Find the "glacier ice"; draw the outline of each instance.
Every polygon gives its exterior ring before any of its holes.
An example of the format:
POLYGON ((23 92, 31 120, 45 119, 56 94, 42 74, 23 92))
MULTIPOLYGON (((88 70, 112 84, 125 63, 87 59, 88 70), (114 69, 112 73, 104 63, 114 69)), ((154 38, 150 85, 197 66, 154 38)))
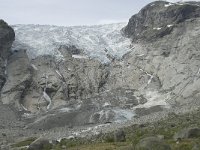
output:
POLYGON ((91 58, 96 58, 103 62, 108 62, 109 60, 105 55, 109 54, 117 58, 121 58, 124 54, 131 50, 130 46, 132 42, 127 38, 123 37, 121 33, 121 29, 128 23, 115 23, 113 24, 100 25, 86 26, 72 26, 72 27, 45 25, 13 25, 16 35, 15 41, 12 48, 13 50, 26 49, 29 57, 31 59, 41 55, 53 55, 58 58, 62 58, 62 56, 58 49, 61 45, 73 45, 80 49, 82 49, 86 55, 91 58))

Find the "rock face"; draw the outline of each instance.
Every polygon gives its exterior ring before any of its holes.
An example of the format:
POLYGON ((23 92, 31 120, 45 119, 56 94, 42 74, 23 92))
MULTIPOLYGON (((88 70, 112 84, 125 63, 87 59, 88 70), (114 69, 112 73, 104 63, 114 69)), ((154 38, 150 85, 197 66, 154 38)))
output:
POLYGON ((6 71, 5 71, 7 63, 8 56, 9 56, 11 52, 10 49, 15 38, 15 34, 13 29, 9 26, 8 25, 7 23, 2 20, 0 20, 0 90, 4 84, 6 79, 5 80, 6 76, 5 78, 6 71))
MULTIPOLYGON (((123 33, 132 39, 135 50, 124 57, 125 63, 129 64, 130 68, 135 68, 134 78, 136 78, 136 74, 137 70, 146 73, 149 77, 153 79, 150 83, 152 83, 152 81, 157 82, 158 91, 163 91, 161 92, 170 94, 165 96, 169 98, 165 99, 170 103, 176 105, 187 103, 191 103, 192 100, 195 100, 199 93, 199 73, 200 63, 198 58, 199 54, 198 53, 200 45, 199 45, 198 41, 200 38, 199 34, 200 30, 199 25, 199 10, 200 8, 197 4, 199 3, 171 3, 158 1, 150 4, 145 7, 137 14, 132 17, 129 22, 127 26, 121 31, 125 32, 123 33), (164 29, 171 30, 166 34, 161 34, 164 29)), ((140 76, 138 73, 138 78, 136 82, 131 82, 135 84, 142 81, 140 76)), ((144 76, 143 78, 144 82, 145 80, 144 76)))
MULTIPOLYGON (((42 101, 45 103, 44 92, 48 95, 52 102, 52 108, 55 108, 61 106, 70 102, 77 102, 77 100, 90 98, 96 93, 100 92, 105 84, 109 73, 106 69, 104 65, 97 61, 93 60, 85 59, 81 59, 72 57, 73 53, 67 50, 65 56, 66 61, 62 61, 58 62, 53 57, 49 56, 45 56, 39 57, 31 61, 31 65, 33 69, 33 85, 29 91, 28 90, 28 95, 25 99, 25 105, 29 110, 33 112, 38 111, 34 107, 36 102, 39 101, 42 103, 42 101)), ((40 105, 43 110, 42 105, 40 105)))
POLYGON ((14 104, 19 110, 23 109, 23 103, 24 95, 26 95, 26 93, 31 83, 31 75, 29 63, 29 60, 26 54, 26 51, 24 50, 20 50, 22 51, 17 51, 12 54, 9 58, 7 66, 7 79, 5 84, 2 90, 1 99, 4 105, 5 104, 14 104))
MULTIPOLYGON (((2 132, 2 130, 6 129, 10 128, 8 129, 19 127, 23 127, 23 123, 20 121, 19 120, 18 115, 18 111, 14 111, 9 105, 3 105, 2 102, 2 95, 4 95, 2 92, 5 86, 7 86, 8 89, 8 83, 11 83, 8 79, 12 80, 13 84, 19 82, 17 81, 22 79, 18 78, 14 78, 17 80, 13 80, 11 77, 10 73, 13 71, 13 73, 18 73, 16 72, 18 62, 12 59, 13 62, 12 63, 10 59, 12 54, 11 50, 12 42, 13 42, 15 38, 15 34, 13 29, 5 22, 2 20, 0 20, 0 113, 1 111, 0 120, 0 129, 2 133, 2 135, 0 137, 1 145, 0 143, 1 147, 0 149, 10 149, 5 146, 4 148, 5 143, 7 143, 7 141, 12 141, 13 139, 8 136, 8 132, 6 131, 2 132), (7 67, 9 66, 12 66, 12 71, 7 67), (16 65, 16 67, 15 69, 15 65, 16 65), (6 137, 6 142, 5 140, 6 137)), ((7 100, 9 101, 5 103, 10 103, 12 100, 12 104, 15 100, 13 99, 11 100, 7 100)), ((17 74, 15 75, 19 77, 19 73, 18 75, 17 74)), ((23 68, 24 66, 25 65, 21 66, 23 68)), ((20 68, 22 71, 23 69, 20 68)))
POLYGON ((163 1, 158 1, 149 4, 145 7, 137 14, 131 17, 128 24, 123 30, 124 34, 128 37, 130 37, 134 40, 136 40, 140 39, 149 41, 161 38, 166 35, 171 33, 174 27, 175 26, 180 23, 186 21, 184 20, 200 17, 200 8, 197 4, 193 3, 171 3, 163 1))

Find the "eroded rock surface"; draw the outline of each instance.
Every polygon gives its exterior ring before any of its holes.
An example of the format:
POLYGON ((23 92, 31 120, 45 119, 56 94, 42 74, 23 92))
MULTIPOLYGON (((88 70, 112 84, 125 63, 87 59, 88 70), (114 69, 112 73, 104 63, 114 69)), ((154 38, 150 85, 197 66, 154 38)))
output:
MULTIPOLYGON (((156 79, 159 91, 163 93, 170 93, 169 101, 175 104, 191 103, 191 100, 198 99, 199 87, 199 70, 200 66, 198 56, 200 46, 198 41, 200 37, 198 33, 200 32, 199 23, 199 8, 198 3, 175 3, 163 2, 159 1, 150 4, 145 7, 137 14, 133 16, 130 20, 128 25, 123 29, 124 33, 129 37, 131 37, 135 44, 135 48, 134 51, 125 56, 126 64, 133 66, 138 69, 149 74, 149 79, 151 76, 155 76, 151 79, 156 79), (164 36, 156 35, 152 33, 148 36, 145 32, 161 32, 162 29, 163 28, 173 28, 173 30, 164 36), (141 32, 141 36, 137 36, 137 32, 141 32), (155 27, 160 27, 161 29, 152 29, 155 27), (143 35, 147 36, 149 37, 143 37, 143 35), (152 41, 151 39, 157 39, 152 41), (187 11, 187 15, 185 14, 187 11), (143 29, 147 25, 147 27, 143 29), (174 17, 170 16, 173 15, 174 17)), ((143 76, 143 80, 145 79, 143 76)))
POLYGON ((14 104, 17 109, 20 110, 23 108, 23 103, 24 95, 26 95, 26 93, 31 83, 31 78, 32 78, 29 64, 29 60, 26 54, 26 53, 25 49, 20 51, 15 52, 9 57, 7 67, 7 77, 6 82, 2 90, 1 99, 4 105, 5 104, 14 104))

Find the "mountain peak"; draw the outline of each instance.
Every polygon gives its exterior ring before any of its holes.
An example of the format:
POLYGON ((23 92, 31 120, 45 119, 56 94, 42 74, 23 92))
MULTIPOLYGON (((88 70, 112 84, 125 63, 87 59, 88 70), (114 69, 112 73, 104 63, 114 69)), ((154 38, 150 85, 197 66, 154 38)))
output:
POLYGON ((129 21, 128 25, 123 29, 123 34, 124 32, 125 36, 130 37, 134 40, 142 39, 147 41, 162 37, 168 34, 170 34, 173 29, 174 26, 189 19, 193 19, 199 17, 200 17, 200 7, 198 2, 182 2, 174 3, 163 1, 156 1, 149 4, 142 9, 141 9, 139 13, 132 16, 129 21))

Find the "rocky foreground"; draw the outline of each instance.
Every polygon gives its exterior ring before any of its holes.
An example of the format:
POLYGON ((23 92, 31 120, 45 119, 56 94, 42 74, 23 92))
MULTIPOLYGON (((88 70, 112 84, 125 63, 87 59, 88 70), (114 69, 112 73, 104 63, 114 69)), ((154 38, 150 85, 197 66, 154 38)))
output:
MULTIPOLYGON (((183 115, 179 114, 179 115, 173 113, 169 114, 167 118, 151 123, 137 124, 124 128, 119 129, 113 132, 105 134, 102 133, 96 136, 90 137, 65 139, 65 138, 60 141, 48 141, 47 139, 41 138, 34 142, 29 146, 29 149, 35 149, 43 147, 49 147, 46 149, 66 149, 75 150, 79 149, 84 150, 105 150, 109 149, 126 150, 199 150, 200 147, 199 142, 200 134, 199 110, 197 110, 183 115)), ((30 142, 35 140, 30 138, 16 144, 15 146, 21 146, 26 143, 32 143, 30 142)))
MULTIPOLYGON (((200 36, 200 9, 199 2, 172 3, 161 1, 156 1, 145 6, 141 11, 130 18, 128 25, 120 29, 121 34, 117 31, 112 31, 103 38, 94 39, 94 35, 88 40, 89 29, 84 35, 84 42, 89 43, 87 40, 92 41, 92 47, 96 49, 87 50, 84 44, 78 45, 80 42, 74 42, 74 39, 67 43, 55 43, 54 39, 43 41, 47 46, 51 45, 57 47, 56 52, 60 57, 58 58, 54 53, 38 55, 34 57, 30 57, 30 48, 32 53, 39 48, 43 48, 33 36, 29 35, 30 27, 27 27, 22 30, 27 37, 22 39, 21 30, 14 28, 16 32, 1 19, 0 24, 0 80, 1 100, 0 109, 1 113, 0 118, 0 130, 2 134, 0 137, 2 148, 11 148, 11 144, 30 137, 28 145, 24 144, 18 146, 27 146, 37 138, 49 139, 45 140, 48 146, 49 140, 59 141, 64 138, 71 139, 78 137, 98 135, 113 131, 120 128, 134 124, 145 124, 145 122, 154 122, 164 118, 169 117, 172 112, 179 115, 192 112, 196 113, 200 105, 200 101, 199 97, 200 91, 200 59, 199 52, 200 46, 199 42, 200 36), (113 48, 114 42, 119 45, 126 46, 126 53, 121 57, 116 57, 114 51, 105 47, 113 48), (108 61, 104 62, 99 59, 91 56, 98 47, 97 40, 101 46, 97 53, 101 50, 103 55, 108 61), (118 35, 120 38, 123 34, 123 39, 112 42, 104 42, 105 37, 110 40, 118 35), (131 42, 128 45, 126 38, 131 42), (11 49, 14 40, 16 41, 11 49), (30 39, 33 40, 30 44, 30 39)), ((47 32, 44 26, 36 28, 43 34, 47 32)), ((76 35, 72 32, 65 37, 69 39, 76 35)), ((199 132, 199 123, 195 122, 196 127, 195 131, 199 132)), ((161 140, 156 137, 151 138, 156 143, 161 140)), ((170 135, 166 149, 170 149, 170 135)), ((102 26, 98 27, 91 27, 93 30, 100 28, 104 31, 102 26)), ((158 133, 162 135, 162 131, 156 132, 155 137, 158 133)), ((144 129, 148 131, 152 128, 148 126, 149 127, 144 129)), ((140 131, 140 126, 134 129, 140 131)), ((195 136, 197 143, 199 135, 195 136)), ((187 125, 186 127, 190 127, 190 121, 187 125)), ((174 125, 179 129, 179 125, 174 125)), ((141 138, 144 133, 139 136, 141 138)), ((51 34, 50 28, 48 29, 51 34)))

